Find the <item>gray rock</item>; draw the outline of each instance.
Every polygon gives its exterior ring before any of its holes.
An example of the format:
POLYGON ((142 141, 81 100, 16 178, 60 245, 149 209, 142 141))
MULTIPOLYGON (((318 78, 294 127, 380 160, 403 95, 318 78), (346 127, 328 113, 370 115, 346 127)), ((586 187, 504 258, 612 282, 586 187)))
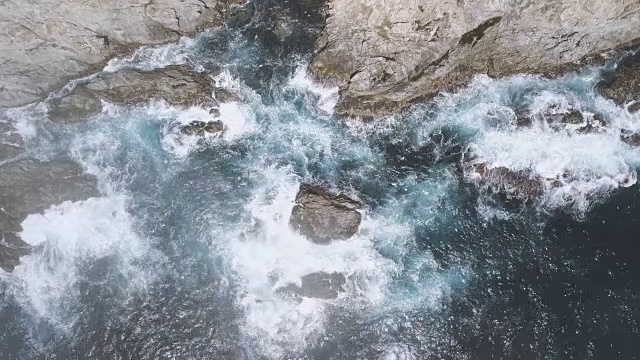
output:
POLYGON ((214 101, 212 97, 213 87, 207 75, 195 72, 184 66, 169 66, 169 67, 147 71, 128 69, 112 73, 101 73, 92 78, 88 82, 80 84, 68 95, 51 101, 49 115, 51 119, 57 121, 64 120, 71 121, 83 118, 101 110, 101 99, 112 103, 133 105, 146 102, 152 99, 161 99, 170 104, 185 106, 209 103, 214 101))
POLYGON ((301 278, 301 286, 291 284, 277 290, 277 292, 290 295, 310 298, 329 299, 334 299, 338 297, 339 293, 344 292, 344 286, 346 283, 346 279, 344 275, 336 272, 332 273, 320 272, 319 272, 306 275, 301 278))
POLYGON ((222 121, 219 120, 215 121, 211 121, 207 122, 199 121, 194 121, 188 124, 181 127, 180 130, 183 134, 188 135, 192 135, 203 136, 206 134, 216 134, 221 133, 224 129, 224 125, 222 121))
POLYGON ((640 146, 640 134, 637 133, 629 130, 623 129, 622 128, 620 135, 620 137, 621 141, 631 146, 636 147, 640 146))
POLYGON ((342 194, 333 194, 319 187, 307 184, 302 184, 296 197, 290 220, 290 226, 313 242, 319 244, 327 244, 334 240, 345 240, 355 235, 361 222, 362 216, 358 210, 362 208, 363 204, 342 194))
POLYGON ((20 224, 28 214, 42 212, 50 206, 61 203, 67 200, 76 201, 99 195, 96 178, 90 175, 84 174, 81 167, 76 163, 69 161, 63 161, 41 162, 34 159, 27 158, 7 163, 0 166, 0 235, 3 239, 0 243, 0 268, 10 272, 19 262, 19 258, 30 252, 30 246, 20 239, 16 232, 22 231, 20 224))
POLYGON ((0 100, 0 107, 13 107, 23 105, 43 99, 53 90, 60 88, 71 79, 94 72, 106 63, 108 59, 141 45, 155 45, 176 41, 181 35, 192 35, 207 28, 222 25, 223 16, 232 4, 244 3, 244 0, 90 0, 83 1, 67 0, 5 0, 0 3, 0 100))
POLYGON ((636 64, 635 66, 625 67, 618 69, 610 80, 602 83, 598 87, 603 96, 613 100, 617 105, 624 106, 631 103, 627 109, 632 113, 640 110, 640 64, 636 64))
POLYGON ((329 0, 326 27, 316 46, 316 53, 309 69, 318 76, 335 80, 342 88, 336 113, 345 115, 371 117, 391 112, 444 90, 450 90, 464 84, 475 74, 484 73, 494 77, 523 72, 542 72, 552 73, 575 66, 576 62, 588 56, 629 44, 640 38, 640 2, 633 0, 601 0, 540 2, 531 0, 478 2, 454 0, 394 0, 373 2, 362 0, 329 0))
POLYGON ((543 179, 527 171, 515 171, 502 166, 498 167, 488 167, 485 163, 473 165, 473 171, 479 175, 478 183, 481 188, 485 189, 490 196, 497 201, 498 204, 507 208, 518 208, 525 205, 529 205, 536 201, 543 193, 544 190, 543 179))

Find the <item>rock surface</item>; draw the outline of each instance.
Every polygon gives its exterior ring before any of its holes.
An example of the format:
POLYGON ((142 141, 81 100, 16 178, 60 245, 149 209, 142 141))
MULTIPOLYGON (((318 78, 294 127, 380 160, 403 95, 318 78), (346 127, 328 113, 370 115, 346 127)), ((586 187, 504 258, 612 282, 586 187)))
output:
POLYGON ((6 271, 10 271, 19 264, 19 258, 30 252, 30 246, 20 239, 17 233, 22 230, 20 224, 29 214, 43 211, 52 205, 61 203, 67 200, 74 201, 83 200, 93 196, 99 196, 96 177, 84 174, 80 165, 70 161, 61 161, 43 162, 33 159, 26 158, 0 165, 0 232, 3 240, 0 244, 0 268, 6 271))
POLYGON ((329 299, 334 299, 338 297, 339 293, 344 292, 344 286, 346 283, 346 279, 344 275, 336 272, 332 273, 322 272, 318 272, 305 275, 301 279, 301 285, 292 284, 276 290, 281 293, 310 298, 329 299))
POLYGON ((195 121, 181 127, 180 130, 183 134, 191 136, 191 135, 204 136, 207 134, 216 134, 221 133, 224 129, 224 125, 222 121, 218 120, 216 121, 211 121, 207 122, 201 121, 195 121))
POLYGON ((325 31, 318 41, 315 55, 310 68, 318 76, 337 80, 342 87, 340 100, 335 111, 339 114, 368 117, 388 113, 407 106, 412 102, 464 84, 476 73, 486 73, 493 77, 522 72, 554 72, 571 65, 587 56, 629 44, 640 38, 640 2, 633 0, 601 0, 544 2, 529 0, 505 0, 478 2, 454 0, 392 0, 384 1, 362 0, 330 0, 325 31))
POLYGON ((302 184, 296 197, 290 220, 290 226, 313 242, 319 244, 327 244, 334 240, 345 240, 355 235, 361 222, 362 216, 358 210, 362 208, 363 204, 342 194, 333 194, 319 187, 307 184, 302 184))
POLYGON ((245 0, 80 0, 5 0, 0 3, 0 91, 0 107, 13 107, 23 105, 43 99, 51 91, 62 87, 68 80, 94 71, 112 57, 131 48, 142 45, 155 45, 174 41, 183 35, 191 35, 206 28, 219 26, 227 9, 234 4, 243 3, 245 0))
POLYGON ((599 85, 599 89, 603 96, 611 99, 617 104, 621 106, 627 106, 627 109, 632 113, 640 111, 640 63, 637 62, 629 66, 622 65, 613 75, 611 79, 600 84, 599 85))
POLYGON ((486 189, 489 195, 493 197, 499 204, 507 208, 518 208, 524 205, 530 205, 535 201, 543 194, 544 188, 543 179, 534 175, 527 171, 515 171, 505 167, 500 166, 496 167, 488 167, 485 163, 473 165, 473 171, 477 176, 476 180, 480 187, 486 189))
POLYGON ((213 102, 212 94, 214 90, 210 80, 206 74, 194 72, 187 67, 178 65, 147 71, 128 69, 113 73, 107 72, 99 74, 84 83, 80 84, 68 95, 51 101, 49 115, 52 120, 73 120, 85 117, 100 111, 102 107, 101 100, 105 100, 112 103, 133 105, 155 99, 161 99, 172 105, 179 105, 186 106, 213 102))

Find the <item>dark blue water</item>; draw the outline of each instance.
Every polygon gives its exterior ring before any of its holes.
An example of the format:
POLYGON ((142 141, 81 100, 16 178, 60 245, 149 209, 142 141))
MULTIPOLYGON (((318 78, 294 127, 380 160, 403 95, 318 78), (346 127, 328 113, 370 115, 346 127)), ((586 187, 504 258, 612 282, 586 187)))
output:
POLYGON ((147 49, 115 66, 153 67, 178 62, 204 70, 241 95, 241 102, 222 108, 222 119, 230 129, 222 138, 193 144, 176 142, 171 129, 174 122, 209 115, 206 110, 173 108, 156 102, 135 108, 117 107, 80 124, 53 124, 39 117, 36 109, 24 109, 19 118, 36 129, 36 136, 29 139, 30 153, 44 159, 71 157, 100 179, 103 197, 56 207, 25 220, 24 241, 45 244, 12 273, 1 276, 0 359, 112 358, 117 359, 610 359, 635 359, 640 352, 639 248, 636 243, 640 229, 639 188, 624 181, 635 176, 640 154, 619 140, 619 129, 635 126, 640 119, 600 97, 595 86, 607 73, 593 67, 555 80, 525 75, 496 80, 480 76, 457 94, 445 94, 402 115, 367 124, 330 115, 337 91, 313 82, 304 71, 323 21, 317 2, 256 2, 230 19, 227 28, 211 31, 167 49, 165 58, 147 49), (322 184, 358 197, 368 205, 356 239, 324 247, 311 244, 286 226, 297 188, 302 181, 322 184), (546 178, 568 174, 561 189, 547 187, 542 197, 527 206, 505 207, 470 177, 469 164, 475 161, 531 171, 546 178), (579 134, 571 129, 559 132, 545 127, 515 128, 516 113, 524 108, 534 117, 568 106, 577 106, 584 114, 602 113, 610 122, 602 133, 579 134), (347 291, 335 300, 306 299, 301 304, 275 293, 277 286, 317 270, 343 272, 348 278, 347 291))

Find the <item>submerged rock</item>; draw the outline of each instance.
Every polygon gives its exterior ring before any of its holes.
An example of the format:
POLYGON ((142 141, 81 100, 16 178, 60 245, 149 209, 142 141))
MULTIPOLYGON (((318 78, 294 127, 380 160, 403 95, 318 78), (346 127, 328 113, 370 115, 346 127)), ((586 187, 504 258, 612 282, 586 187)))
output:
POLYGON ((207 122, 201 121, 195 121, 181 127, 180 130, 183 134, 187 135, 191 135, 204 136, 207 134, 216 134, 221 133, 224 129, 224 125, 222 121, 218 120, 216 121, 211 121, 207 122))
POLYGON ((141 45, 156 45, 175 41, 184 35, 192 35, 205 29, 221 25, 228 10, 233 4, 243 4, 245 0, 158 0, 142 2, 132 2, 112 0, 88 0, 84 1, 64 0, 43 0, 39 1, 0 1, 0 45, 0 107, 13 107, 23 105, 43 99, 52 91, 60 88, 71 79, 87 74, 101 68, 108 59, 141 45))
POLYGON ((499 204, 508 208, 516 208, 525 205, 530 205, 542 195, 544 190, 544 186, 543 179, 535 175, 528 171, 521 170, 515 171, 503 166, 493 167, 489 167, 484 163, 472 165, 472 172, 477 175, 476 180, 480 187, 486 189, 489 195, 493 197, 499 204))
POLYGON ((626 109, 632 113, 637 112, 640 108, 640 64, 637 63, 630 66, 623 66, 614 73, 611 78, 604 82, 600 83, 598 87, 603 96, 613 100, 617 104, 621 106, 629 105, 626 109))
POLYGON ((333 194, 317 186, 302 183, 296 197, 290 220, 290 226, 313 242, 319 244, 327 244, 334 240, 345 240, 355 235, 363 217, 358 210, 362 208, 363 204, 342 194, 333 194))
POLYGON ((335 272, 331 273, 321 272, 307 274, 301 278, 301 285, 291 284, 277 290, 277 292, 298 296, 310 298, 329 299, 334 299, 338 297, 339 293, 344 292, 344 286, 346 283, 346 279, 343 274, 335 272))
POLYGON ((325 30, 317 42, 316 51, 309 69, 318 76, 335 80, 342 86, 341 97, 335 112, 344 115, 371 117, 392 112, 444 90, 451 90, 464 84, 476 74, 481 73, 496 76, 527 72, 555 73, 564 68, 571 68, 584 57, 626 45, 637 39, 640 28, 640 3, 623 0, 607 1, 598 0, 541 2, 530 0, 510 2, 487 2, 419 0, 397 0, 370 2, 359 0, 329 0, 328 13, 325 30))
POLYGON ((623 129, 622 128, 620 135, 620 139, 625 143, 631 146, 636 147, 640 146, 640 134, 637 133, 629 130, 623 129))
POLYGON ((20 225, 27 215, 44 211, 52 205, 59 204, 67 200, 77 201, 100 195, 97 189, 97 179, 91 175, 84 174, 81 166, 71 161, 59 161, 41 162, 37 160, 26 158, 0 166, 0 234, 4 240, 0 245, 0 268, 6 271, 10 271, 19 264, 19 258, 30 252, 30 246, 20 239, 17 233, 22 230, 20 225))
POLYGON ((146 102, 152 99, 161 99, 172 105, 186 106, 211 103, 213 102, 212 94, 214 90, 210 80, 206 74, 196 72, 185 66, 180 65, 147 71, 143 71, 135 69, 127 69, 113 73, 102 73, 79 85, 68 95, 50 102, 50 116, 53 121, 61 119, 72 120, 85 117, 100 111, 102 107, 101 99, 112 103, 133 105, 146 102))

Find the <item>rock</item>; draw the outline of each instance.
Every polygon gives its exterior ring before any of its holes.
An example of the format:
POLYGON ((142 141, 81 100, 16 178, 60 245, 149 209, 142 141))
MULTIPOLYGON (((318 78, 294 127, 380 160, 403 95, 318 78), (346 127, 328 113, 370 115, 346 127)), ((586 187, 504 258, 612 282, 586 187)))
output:
POLYGON ((19 262, 19 258, 30 252, 30 246, 20 239, 17 233, 22 230, 20 225, 27 215, 43 211, 52 205, 59 204, 67 200, 77 201, 100 195, 97 189, 97 179, 93 176, 84 174, 81 167, 76 163, 69 161, 61 161, 41 162, 34 159, 27 158, 7 163, 0 166, 0 232, 4 242, 0 242, 0 268, 6 271, 11 271, 19 262))
POLYGON ((640 101, 638 101, 631 104, 627 107, 627 110, 631 113, 635 113, 640 111, 640 101))
POLYGON ((625 143, 631 146, 636 147, 640 146, 640 134, 637 133, 629 130, 623 129, 622 128, 620 135, 620 140, 625 143))
POLYGON ((334 240, 345 240, 355 235, 361 222, 362 216, 358 210, 363 204, 342 194, 333 194, 319 187, 307 184, 302 184, 296 197, 290 220, 290 226, 316 244, 327 244, 334 240))
POLYGON ((640 109, 640 64, 634 64, 630 66, 624 66, 616 71, 611 78, 599 84, 598 88, 604 97, 611 99, 617 104, 621 106, 631 103, 627 109, 632 113, 640 109))
POLYGON ((515 171, 502 166, 489 168, 485 163, 481 163, 472 165, 473 172, 478 175, 477 181, 480 187, 486 189, 489 195, 493 197, 499 204, 508 208, 517 208, 525 205, 529 205, 539 198, 542 194, 544 189, 543 180, 538 176, 534 175, 528 171, 515 171))
POLYGON ((0 2, 0 84, 0 107, 13 107, 23 105, 43 99, 53 90, 60 88, 70 80, 91 73, 102 67, 108 59, 141 45, 157 45, 175 41, 184 35, 192 35, 207 28, 222 25, 224 15, 232 5, 244 3, 244 0, 152 0, 148 1, 98 0, 77 1, 73 0, 30 0, 24 1, 8 0, 0 2))
POLYGON ((216 134, 221 133, 224 129, 224 124, 219 120, 215 121, 211 121, 207 122, 199 121, 195 121, 181 127, 180 130, 183 134, 187 135, 191 135, 204 136, 207 134, 216 134))
POLYGON ((350 0, 329 0, 326 26, 316 45, 316 52, 309 69, 319 77, 333 79, 341 86, 340 99, 336 109, 337 114, 365 117, 374 117, 407 107, 414 101, 425 99, 443 90, 451 90, 466 83, 474 74, 482 73, 497 76, 526 72, 554 73, 563 69, 572 68, 584 57, 630 44, 640 36, 640 2, 625 0, 606 1, 602 0, 538 2, 533 0, 476 2, 453 0, 398 0, 380 1, 350 0))
POLYGON ((63 120, 71 121, 83 118, 100 111, 102 106, 101 99, 112 103, 133 105, 146 102, 152 99, 161 99, 172 105, 187 106, 213 102, 212 96, 213 88, 207 75, 195 72, 184 66, 179 65, 148 71, 128 69, 112 73, 101 73, 92 78, 88 82, 80 84, 68 95, 61 98, 52 100, 50 104, 50 118, 57 121, 63 120))
POLYGON ((343 274, 335 272, 331 273, 321 272, 307 274, 301 278, 301 286, 291 284, 277 290, 280 293, 310 298, 329 299, 334 299, 338 297, 339 293, 344 292, 344 286, 346 283, 346 279, 343 274))
POLYGON ((581 124, 584 122, 584 118, 581 112, 577 110, 574 109, 564 114, 561 121, 564 124, 569 124, 576 125, 581 124))

